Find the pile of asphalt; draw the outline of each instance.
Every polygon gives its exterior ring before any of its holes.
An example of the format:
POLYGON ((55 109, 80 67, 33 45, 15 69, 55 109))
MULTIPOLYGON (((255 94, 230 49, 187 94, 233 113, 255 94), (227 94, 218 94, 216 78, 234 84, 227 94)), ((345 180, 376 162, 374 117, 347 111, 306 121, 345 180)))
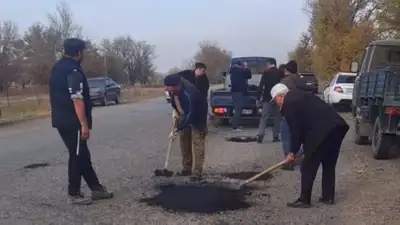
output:
POLYGON ((147 205, 160 207, 171 212, 183 212, 190 213, 209 214, 245 209, 251 207, 250 203, 246 202, 246 196, 249 195, 248 189, 245 188, 238 190, 232 187, 228 187, 220 184, 210 183, 198 184, 200 183, 195 183, 191 184, 167 184, 158 186, 159 192, 157 195, 150 197, 140 199, 140 202, 146 203, 147 205))

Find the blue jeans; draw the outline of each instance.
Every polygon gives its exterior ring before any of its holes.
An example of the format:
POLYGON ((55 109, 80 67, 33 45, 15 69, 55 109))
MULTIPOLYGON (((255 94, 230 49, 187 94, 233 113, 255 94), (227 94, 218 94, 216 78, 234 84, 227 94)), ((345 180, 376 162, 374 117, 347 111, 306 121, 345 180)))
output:
POLYGON ((232 92, 233 107, 235 112, 232 119, 232 128, 234 129, 238 128, 240 122, 242 110, 243 100, 243 93, 239 92, 232 92))
POLYGON ((283 120, 282 118, 280 126, 281 138, 282 145, 283 151, 285 155, 285 156, 290 152, 291 148, 291 142, 290 144, 291 137, 289 128, 287 123, 284 118, 283 120))

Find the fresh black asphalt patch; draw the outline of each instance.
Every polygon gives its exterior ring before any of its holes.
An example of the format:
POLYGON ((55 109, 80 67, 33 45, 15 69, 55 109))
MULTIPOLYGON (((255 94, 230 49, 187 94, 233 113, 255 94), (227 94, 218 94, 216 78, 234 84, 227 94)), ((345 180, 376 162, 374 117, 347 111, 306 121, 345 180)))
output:
MULTIPOLYGON (((241 172, 229 173, 221 174, 225 177, 232 178, 230 179, 246 180, 258 174, 260 172, 250 171, 245 171, 241 172)), ((270 180, 273 176, 270 174, 266 174, 257 179, 258 180, 270 180)))
POLYGON ((45 167, 49 166, 49 163, 34 163, 32 164, 26 165, 25 164, 24 169, 34 169, 38 168, 45 167))
POLYGON ((205 214, 210 214, 227 211, 231 211, 249 208, 251 205, 245 199, 248 194, 248 190, 244 189, 238 190, 211 183, 207 183, 205 184, 170 184, 158 186, 160 192, 156 195, 152 197, 140 199, 140 202, 143 202, 151 206, 157 206, 172 212, 181 212, 205 214))
POLYGON ((255 142, 257 141, 257 137, 253 136, 233 136, 231 137, 226 137, 227 142, 228 141, 235 142, 255 142))

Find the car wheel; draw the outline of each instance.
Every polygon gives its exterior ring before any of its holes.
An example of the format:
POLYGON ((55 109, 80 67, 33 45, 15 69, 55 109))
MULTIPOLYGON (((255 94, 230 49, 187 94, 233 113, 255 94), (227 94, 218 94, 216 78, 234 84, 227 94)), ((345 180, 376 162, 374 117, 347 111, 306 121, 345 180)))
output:
POLYGON ((120 102, 120 93, 117 93, 116 97, 115 98, 115 104, 119 104, 120 102))
POLYGON ((377 117, 373 128, 372 141, 372 149, 373 157, 376 159, 389 159, 389 155, 391 147, 396 144, 395 143, 395 136, 393 135, 386 134, 382 134, 382 131, 379 117, 377 117))
POLYGON ((359 123, 357 119, 355 119, 354 126, 355 129, 354 130, 355 139, 354 140, 355 144, 360 145, 368 145, 370 144, 369 137, 364 136, 360 136, 359 133, 359 123))

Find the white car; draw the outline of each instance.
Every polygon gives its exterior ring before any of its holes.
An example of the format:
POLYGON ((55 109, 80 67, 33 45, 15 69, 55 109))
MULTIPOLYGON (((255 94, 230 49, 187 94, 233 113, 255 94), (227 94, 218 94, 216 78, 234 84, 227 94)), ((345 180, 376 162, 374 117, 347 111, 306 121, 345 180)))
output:
POLYGON ((350 107, 352 102, 353 97, 353 93, 354 83, 356 77, 356 73, 354 73, 338 72, 333 78, 324 91, 323 96, 325 102, 333 106, 346 106, 350 107))

